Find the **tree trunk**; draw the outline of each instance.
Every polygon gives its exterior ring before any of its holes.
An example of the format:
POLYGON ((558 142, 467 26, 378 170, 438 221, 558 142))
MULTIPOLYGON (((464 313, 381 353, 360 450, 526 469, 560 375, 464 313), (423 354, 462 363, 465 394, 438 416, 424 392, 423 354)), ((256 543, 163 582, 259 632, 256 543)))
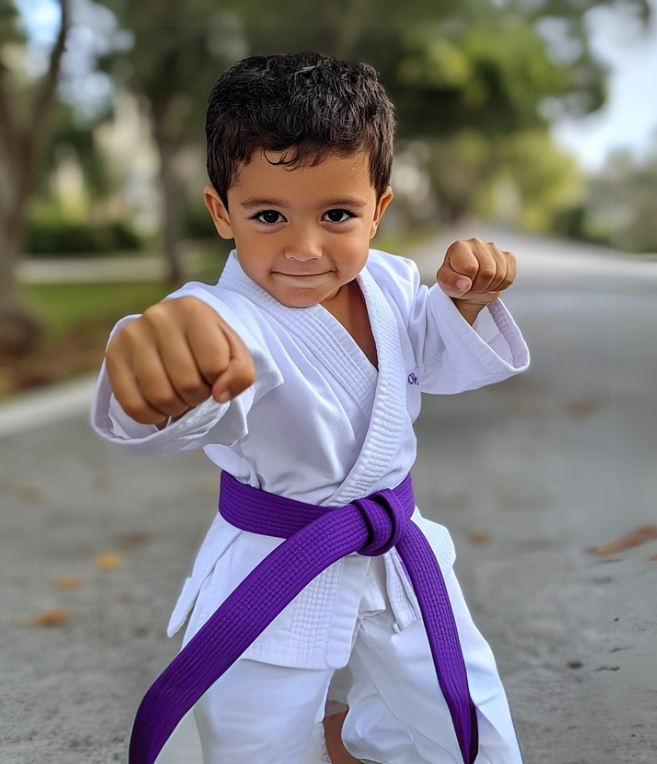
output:
POLYGON ((153 127, 153 132, 158 150, 160 163, 159 169, 161 196, 161 220, 162 242, 167 270, 167 279, 171 287, 176 288, 181 285, 184 279, 180 259, 180 200, 177 188, 177 184, 173 168, 173 161, 175 154, 174 142, 168 137, 166 130, 166 122, 167 112, 170 104, 169 100, 159 100, 151 99, 151 112, 153 127))
POLYGON ((34 346, 42 334, 41 325, 34 317, 21 298, 17 276, 16 265, 22 250, 21 241, 22 237, 18 235, 9 240, 4 232, 11 226, 3 224, 3 255, 0 259, 0 356, 18 356, 29 352, 34 346))
POLYGON ((31 166, 30 155, 31 145, 25 136, 17 136, 14 153, 8 163, 7 182, 9 197, 0 209, 0 234, 3 244, 3 250, 0 259, 0 355, 18 355, 29 352, 42 334, 40 325, 23 301, 18 282, 17 269, 23 250, 26 214, 31 188, 31 166))
POLYGON ((32 349, 41 334, 40 324, 23 303, 18 284, 17 267, 23 252, 24 234, 28 202, 34 186, 34 178, 41 152, 47 136, 47 119, 52 109, 69 27, 69 0, 59 0, 61 15, 60 30, 50 54, 49 68, 35 97, 30 114, 23 127, 17 124, 7 82, 7 70, 0 59, 0 139, 6 162, 5 182, 8 198, 0 207, 0 235, 2 246, 0 253, 0 352, 4 355, 25 353, 32 349))

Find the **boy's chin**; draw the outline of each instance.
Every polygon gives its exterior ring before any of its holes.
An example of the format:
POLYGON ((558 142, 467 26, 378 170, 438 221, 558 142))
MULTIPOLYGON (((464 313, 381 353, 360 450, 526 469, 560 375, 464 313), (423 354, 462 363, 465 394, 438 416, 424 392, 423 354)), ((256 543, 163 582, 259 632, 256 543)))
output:
POLYGON ((296 297, 284 296, 275 295, 274 293, 273 297, 281 304, 289 308, 307 308, 317 305, 321 302, 317 297, 313 298, 309 295, 296 297))
POLYGON ((330 300, 336 295, 339 290, 307 289, 274 289, 268 291, 278 302, 286 307, 293 308, 305 308, 312 307, 330 300))

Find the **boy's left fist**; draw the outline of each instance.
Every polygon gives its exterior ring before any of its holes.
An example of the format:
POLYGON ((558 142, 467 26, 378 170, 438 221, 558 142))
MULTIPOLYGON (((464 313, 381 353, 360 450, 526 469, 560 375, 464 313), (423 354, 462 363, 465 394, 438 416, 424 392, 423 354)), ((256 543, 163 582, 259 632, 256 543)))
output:
POLYGON ((488 304, 496 300, 501 292, 506 289, 513 283, 516 273, 516 260, 514 254, 502 250, 493 242, 485 242, 476 238, 466 240, 459 240, 450 245, 446 253, 444 262, 437 272, 436 279, 442 290, 457 303, 481 306, 488 304))

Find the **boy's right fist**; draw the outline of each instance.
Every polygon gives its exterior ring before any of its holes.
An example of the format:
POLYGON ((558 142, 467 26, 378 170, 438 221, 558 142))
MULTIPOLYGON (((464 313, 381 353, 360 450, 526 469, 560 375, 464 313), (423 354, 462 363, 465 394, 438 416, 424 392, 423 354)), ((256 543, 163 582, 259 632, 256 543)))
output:
POLYGON ((234 397, 254 383, 255 369, 251 355, 241 339, 211 307, 195 297, 182 297, 158 303, 148 308, 141 317, 130 323, 112 338, 106 353, 106 368, 114 394, 123 409, 130 417, 143 424, 161 424, 169 417, 180 416, 212 396, 220 403, 234 397))

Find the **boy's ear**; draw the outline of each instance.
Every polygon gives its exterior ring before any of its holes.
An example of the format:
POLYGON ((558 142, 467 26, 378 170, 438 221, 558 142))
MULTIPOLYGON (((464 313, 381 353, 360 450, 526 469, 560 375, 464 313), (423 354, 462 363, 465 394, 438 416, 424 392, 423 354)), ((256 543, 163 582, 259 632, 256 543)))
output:
POLYGON ((209 184, 204 187, 204 202, 211 216, 217 231, 222 238, 226 239, 230 239, 234 238, 228 212, 222 200, 213 185, 209 184))
POLYGON ((379 223, 388 205, 393 197, 393 192, 391 186, 388 186, 386 190, 377 203, 374 216, 371 227, 370 234, 370 239, 373 238, 376 233, 379 223))

